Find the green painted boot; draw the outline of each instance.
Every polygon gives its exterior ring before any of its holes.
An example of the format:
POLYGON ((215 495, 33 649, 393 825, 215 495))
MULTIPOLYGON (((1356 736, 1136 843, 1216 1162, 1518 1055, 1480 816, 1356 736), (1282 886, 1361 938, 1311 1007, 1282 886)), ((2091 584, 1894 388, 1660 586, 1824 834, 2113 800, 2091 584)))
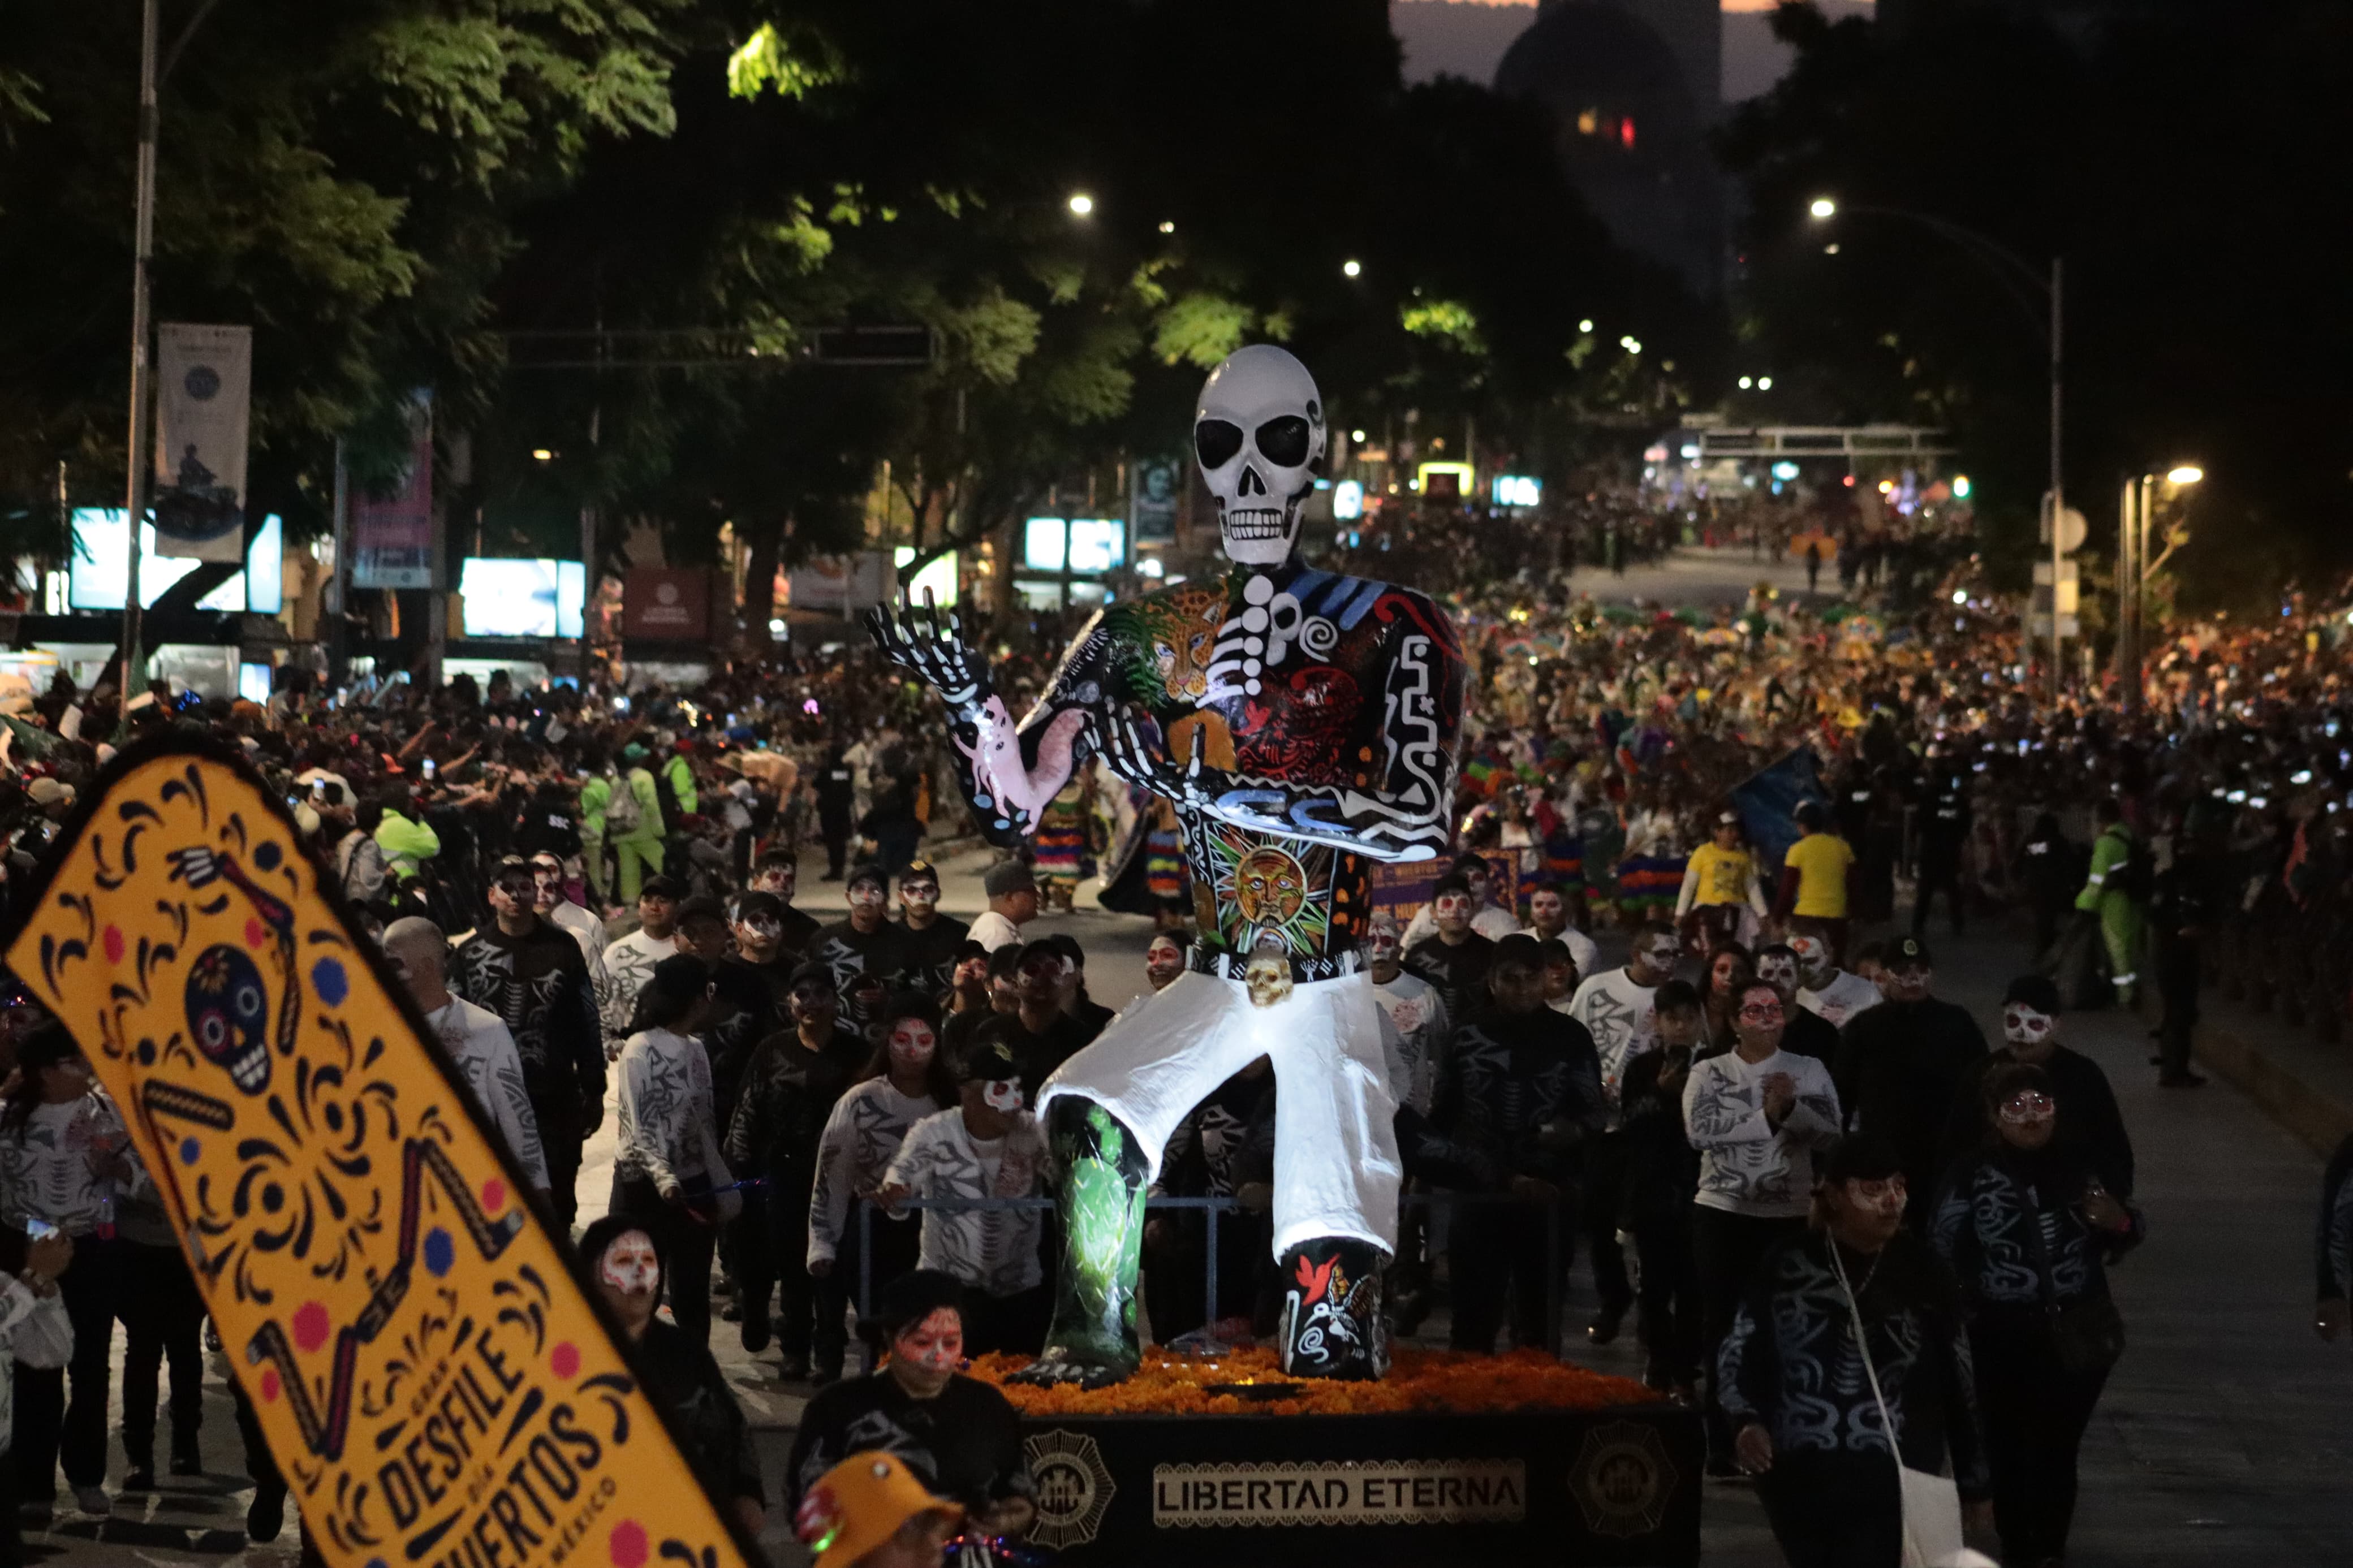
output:
POLYGON ((1043 1384, 1073 1383, 1092 1389, 1124 1380, 1140 1363, 1136 1295, 1148 1172, 1145 1155, 1122 1123, 1099 1105, 1072 1096, 1057 1100, 1049 1111, 1049 1142, 1060 1177, 1060 1209, 1065 1234, 1052 1321, 1042 1354, 1014 1381, 1043 1384))

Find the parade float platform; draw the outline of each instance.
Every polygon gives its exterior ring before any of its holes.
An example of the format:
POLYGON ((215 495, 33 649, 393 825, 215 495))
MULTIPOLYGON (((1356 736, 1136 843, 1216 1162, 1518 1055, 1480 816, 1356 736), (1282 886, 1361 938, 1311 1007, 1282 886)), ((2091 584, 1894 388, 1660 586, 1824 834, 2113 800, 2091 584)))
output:
MULTIPOLYGON (((1076 1567, 1210 1562, 1227 1568, 1291 1567, 1327 1550, 1354 1563, 1589 1568, 1697 1563, 1704 1443, 1697 1412, 1660 1399, 1637 1383, 1594 1373, 1533 1352, 1492 1356, 1404 1351, 1380 1383, 1295 1382, 1281 1374, 1271 1350, 1240 1349, 1214 1356, 1180 1356, 1154 1349, 1129 1382, 1094 1392, 1002 1385, 1022 1415, 1028 1456, 1039 1489, 1039 1519, 1029 1538, 1076 1567)), ((1023 1364, 1020 1357, 992 1356, 975 1364, 974 1374, 996 1384, 1023 1364)))

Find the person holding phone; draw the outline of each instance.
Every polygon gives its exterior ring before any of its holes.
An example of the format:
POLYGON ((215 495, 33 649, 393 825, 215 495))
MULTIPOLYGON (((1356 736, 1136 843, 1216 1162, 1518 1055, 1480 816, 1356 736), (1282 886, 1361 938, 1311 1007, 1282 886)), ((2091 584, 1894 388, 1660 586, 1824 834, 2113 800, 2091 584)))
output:
POLYGON ((114 1234, 115 1190, 144 1179, 130 1150, 127 1130, 111 1102, 98 1089, 86 1058, 65 1029, 51 1026, 23 1040, 17 1052, 18 1075, 0 1110, 0 1225, 31 1235, 38 1224, 69 1239, 76 1265, 61 1278, 64 1310, 70 1320, 73 1345, 70 1361, 45 1366, 19 1357, 14 1470, 22 1502, 39 1519, 51 1507, 59 1460, 79 1509, 100 1516, 111 1511, 105 1480, 111 1333, 120 1307, 121 1244, 114 1234))

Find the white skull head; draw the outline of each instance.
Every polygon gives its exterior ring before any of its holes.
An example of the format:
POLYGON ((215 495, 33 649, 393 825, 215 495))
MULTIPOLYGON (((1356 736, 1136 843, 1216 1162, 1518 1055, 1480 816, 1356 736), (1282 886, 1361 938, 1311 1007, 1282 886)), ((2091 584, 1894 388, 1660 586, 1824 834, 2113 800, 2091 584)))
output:
POLYGON ((1314 487, 1314 468, 1325 451, 1324 409, 1311 374, 1293 354, 1271 344, 1246 346, 1229 356, 1207 379, 1198 402, 1195 432, 1197 457, 1206 482, 1221 504, 1220 526, 1227 555, 1239 565, 1279 566, 1291 553, 1300 522, 1302 503, 1314 487))

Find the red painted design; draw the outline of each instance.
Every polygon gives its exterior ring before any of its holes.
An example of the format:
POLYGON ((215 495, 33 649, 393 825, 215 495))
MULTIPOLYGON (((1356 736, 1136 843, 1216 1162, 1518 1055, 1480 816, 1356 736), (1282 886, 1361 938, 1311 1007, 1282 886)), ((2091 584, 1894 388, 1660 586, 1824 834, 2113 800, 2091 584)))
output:
POLYGON ((1331 1277, 1338 1263, 1337 1256, 1319 1265, 1313 1264, 1309 1258, 1302 1255, 1296 1264, 1296 1279, 1303 1290, 1302 1307, 1312 1306, 1323 1299, 1328 1287, 1331 1277))
POLYGON ((305 1303, 295 1312, 292 1323, 294 1340, 298 1347, 306 1353, 314 1352, 325 1343, 332 1328, 329 1313, 322 1303, 313 1300, 305 1303))
POLYGON ((573 1342, 561 1342, 553 1348, 550 1356, 551 1370, 560 1378, 569 1380, 577 1374, 581 1362, 581 1354, 577 1346, 573 1342))
POLYGON ((639 1568, 649 1557, 649 1542, 644 1527, 633 1519, 616 1524, 610 1535, 608 1544, 609 1559, 616 1568, 639 1568))

